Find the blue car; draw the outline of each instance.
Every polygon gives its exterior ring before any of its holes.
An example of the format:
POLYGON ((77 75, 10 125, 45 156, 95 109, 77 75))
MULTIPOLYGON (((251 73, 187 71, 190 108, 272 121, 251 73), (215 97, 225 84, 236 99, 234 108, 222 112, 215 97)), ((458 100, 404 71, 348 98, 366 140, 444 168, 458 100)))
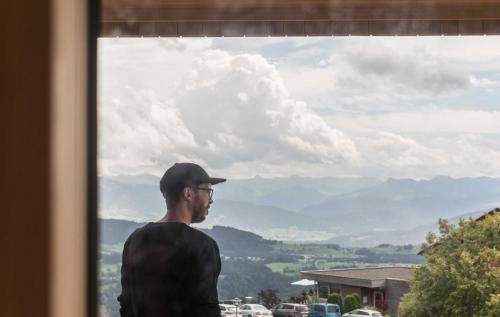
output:
POLYGON ((340 317, 341 315, 340 308, 338 304, 330 304, 316 303, 310 305, 310 317, 340 317))

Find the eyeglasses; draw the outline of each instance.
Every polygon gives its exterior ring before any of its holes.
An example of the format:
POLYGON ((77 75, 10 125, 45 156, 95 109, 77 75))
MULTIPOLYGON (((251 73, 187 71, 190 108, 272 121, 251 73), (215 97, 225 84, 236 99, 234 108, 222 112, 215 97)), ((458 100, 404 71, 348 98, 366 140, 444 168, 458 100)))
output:
POLYGON ((211 188, 195 187, 191 187, 194 189, 200 190, 204 190, 208 191, 209 197, 211 199, 212 199, 214 190, 211 188))

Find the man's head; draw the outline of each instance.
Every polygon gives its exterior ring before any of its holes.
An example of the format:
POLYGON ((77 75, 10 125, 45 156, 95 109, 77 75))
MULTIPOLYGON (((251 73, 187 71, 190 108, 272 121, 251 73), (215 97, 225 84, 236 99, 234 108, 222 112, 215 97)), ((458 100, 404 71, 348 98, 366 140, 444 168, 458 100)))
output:
POLYGON ((160 189, 166 201, 168 210, 174 209, 181 201, 185 202, 193 211, 192 222, 202 222, 205 218, 209 207, 212 202, 212 195, 213 191, 210 186, 226 181, 226 179, 220 178, 211 178, 201 166, 191 163, 176 163, 167 170, 160 181, 160 189))

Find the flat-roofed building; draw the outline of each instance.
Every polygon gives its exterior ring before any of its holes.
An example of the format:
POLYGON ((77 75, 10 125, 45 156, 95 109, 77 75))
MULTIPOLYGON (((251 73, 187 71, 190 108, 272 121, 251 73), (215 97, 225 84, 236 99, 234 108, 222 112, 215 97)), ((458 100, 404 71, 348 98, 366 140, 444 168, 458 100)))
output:
POLYGON ((325 297, 332 293, 338 293, 343 297, 355 293, 359 294, 363 305, 369 305, 385 309, 387 313, 394 317, 397 316, 399 303, 402 296, 406 293, 410 291, 409 282, 414 277, 414 269, 409 267, 372 267, 368 268, 340 269, 305 271, 300 272, 302 278, 313 280, 318 283, 318 289, 320 296, 325 297))

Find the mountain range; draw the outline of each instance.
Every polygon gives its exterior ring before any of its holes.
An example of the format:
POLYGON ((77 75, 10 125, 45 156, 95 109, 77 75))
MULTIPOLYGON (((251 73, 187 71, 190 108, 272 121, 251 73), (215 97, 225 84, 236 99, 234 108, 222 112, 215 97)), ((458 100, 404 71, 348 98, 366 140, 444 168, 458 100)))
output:
MULTIPOLYGON (((438 218, 473 217, 500 205, 500 179, 486 177, 470 178, 454 178, 442 176, 428 180, 396 179, 381 180, 374 178, 308 178, 292 176, 285 178, 266 178, 256 177, 251 179, 233 180, 215 186, 215 196, 206 221, 198 226, 206 228, 219 225, 232 227, 253 232, 269 239, 301 241, 318 241, 333 242, 348 246, 369 246, 381 243, 392 243, 401 244, 422 242, 427 232, 435 229, 438 218)), ((159 178, 151 175, 100 177, 100 217, 141 221, 154 221, 162 217, 165 211, 165 204, 159 190, 159 178)))

